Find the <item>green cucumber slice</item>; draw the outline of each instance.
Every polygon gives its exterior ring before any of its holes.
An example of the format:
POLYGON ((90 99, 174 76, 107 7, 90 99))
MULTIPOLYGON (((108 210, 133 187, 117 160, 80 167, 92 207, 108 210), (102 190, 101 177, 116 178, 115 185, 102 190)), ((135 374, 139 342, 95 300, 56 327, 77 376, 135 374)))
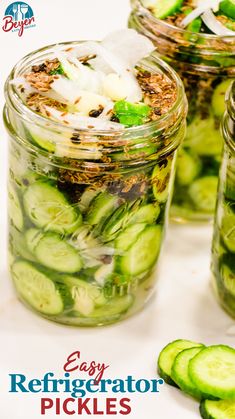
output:
POLYGON ((235 401, 219 400, 214 401, 210 400, 203 400, 200 405, 200 409, 201 417, 204 419, 234 419, 235 417, 235 401))
POLYGON ((122 231, 126 224, 127 224, 129 215, 128 208, 128 204, 124 204, 117 208, 105 224, 102 234, 103 237, 108 241, 115 239, 120 232, 121 231, 122 231))
POLYGON ((143 5, 150 8, 156 18, 161 19, 163 19, 175 13, 180 10, 180 9, 183 4, 183 0, 154 0, 156 1, 143 0, 143 5))
POLYGON ((159 375, 163 378, 165 382, 169 384, 174 386, 176 385, 174 381, 172 380, 171 375, 172 367, 176 358, 177 355, 182 351, 186 349, 204 346, 202 344, 187 340, 183 340, 179 339, 181 340, 176 340, 170 343, 164 347, 160 354, 158 358, 158 371, 159 375))
POLYGON ((230 18, 235 19, 235 0, 223 0, 219 5, 220 11, 224 13, 224 14, 230 18))
POLYGON ((196 179, 189 188, 188 192, 190 197, 197 209, 210 213, 214 211, 216 204, 216 199, 218 182, 218 178, 215 176, 207 176, 196 179))
POLYGON ((78 278, 74 277, 67 277, 69 276, 59 279, 70 289, 73 300, 73 311, 78 315, 84 316, 86 317, 91 315, 95 308, 104 305, 107 301, 101 289, 96 286, 78 278))
POLYGON ((227 248, 230 252, 235 253, 235 215, 231 209, 227 206, 222 220, 221 227, 221 231, 224 243, 227 248))
POLYGON ((162 239, 162 228, 159 226, 148 226, 138 235, 136 240, 126 252, 123 256, 118 257, 117 262, 117 266, 119 270, 124 274, 132 276, 136 276, 152 268, 156 262, 159 255, 162 239))
MULTIPOLYGON (((53 134, 43 129, 41 129, 37 127, 30 127, 30 129, 28 128, 29 133, 33 142, 35 143, 41 148, 49 152, 54 153, 56 149, 55 141, 53 141, 53 136, 53 134)), ((63 141, 63 137, 56 133, 56 137, 54 139, 58 141, 58 136, 60 142, 63 141)))
POLYGON ((10 226, 9 231, 9 243, 10 249, 14 257, 18 257, 31 261, 35 262, 35 257, 32 253, 28 248, 24 235, 17 229, 13 226, 10 226))
POLYGON ((235 297, 235 271, 232 271, 229 266, 223 265, 222 264, 221 271, 222 277, 224 285, 226 289, 231 295, 235 297))
POLYGON ((208 118, 203 120, 196 116, 188 126, 185 140, 184 144, 193 150, 192 151, 200 156, 211 156, 220 155, 222 151, 222 147, 223 143, 222 136, 220 133, 220 130, 215 128, 215 122, 213 117, 208 118))
POLYGON ((109 194, 105 192, 103 192, 96 196, 92 201, 89 210, 87 214, 86 221, 91 225, 96 225, 98 224, 105 219, 117 208, 119 199, 117 196, 109 194))
POLYGON ((167 201, 169 191, 172 166, 172 158, 168 158, 159 164, 156 165, 154 169, 152 174, 153 192, 155 198, 159 203, 163 203, 167 201))
POLYGON ((31 306, 38 311, 44 314, 49 315, 57 315, 63 312, 64 307, 63 300, 59 291, 56 287, 53 281, 47 276, 43 273, 37 270, 31 263, 24 261, 18 261, 13 264, 12 269, 12 274, 15 285, 18 292, 21 297, 31 306))
POLYGON ((177 160, 176 179, 179 184, 183 186, 186 186, 191 184, 201 171, 201 163, 200 159, 196 156, 192 156, 184 150, 180 149, 177 160))
POLYGON ((78 206, 81 212, 83 213, 87 211, 92 200, 100 193, 99 189, 87 188, 83 193, 78 203, 78 206))
POLYGON ((25 234, 25 239, 27 247, 27 249, 32 253, 30 254, 35 254, 35 250, 39 242, 43 236, 43 234, 40 230, 33 228, 28 230, 27 230, 25 234))
POLYGON ((128 220, 128 224, 141 223, 151 224, 155 222, 158 218, 160 214, 160 207, 157 202, 154 204, 148 204, 141 207, 137 210, 132 212, 134 213, 132 215, 130 212, 130 216, 128 220))
POLYGON ((190 395, 198 400, 205 399, 204 394, 199 391, 195 386, 191 380, 188 373, 188 367, 190 360, 202 350, 204 347, 203 345, 201 346, 192 348, 181 351, 176 357, 173 364, 171 371, 171 377, 173 380, 179 387, 185 393, 190 395))
POLYGON ((213 94, 212 99, 212 109, 215 116, 221 119, 226 109, 225 96, 226 93, 231 83, 231 80, 224 80, 218 85, 216 87, 213 94))
POLYGON ((39 241, 35 246, 35 254, 38 261, 43 265, 49 268, 60 272, 73 273, 80 271, 82 267, 82 261, 80 256, 78 252, 75 248, 65 241, 61 239, 61 236, 55 233, 47 233, 38 238, 34 239, 34 245, 37 240, 39 241))
POLYGON ((114 316, 118 316, 118 317, 129 309, 133 303, 134 299, 132 295, 128 294, 128 295, 113 298, 109 300, 106 304, 101 307, 94 310, 91 314, 91 318, 108 318, 114 316))
POLYGON ((128 227, 123 231, 120 233, 115 242, 115 248, 119 250, 124 251, 128 250, 137 239, 141 232, 146 228, 146 224, 144 223, 138 223, 140 224, 135 224, 128 227))
POLYGON ((14 226, 20 231, 22 231, 24 226, 24 221, 23 214, 19 198, 15 189, 11 183, 9 183, 8 188, 8 198, 9 196, 8 205, 8 210, 9 216, 14 226))
POLYGON ((46 182, 38 181, 28 187, 24 194, 24 204, 25 210, 28 216, 35 226, 51 231, 64 234, 69 234, 75 231, 82 223, 82 217, 78 209, 71 206, 65 197, 57 188, 46 182))
POLYGON ((206 393, 214 397, 227 400, 235 400, 235 350, 225 345, 216 345, 204 349, 189 362, 189 375, 192 381, 199 391, 206 393))

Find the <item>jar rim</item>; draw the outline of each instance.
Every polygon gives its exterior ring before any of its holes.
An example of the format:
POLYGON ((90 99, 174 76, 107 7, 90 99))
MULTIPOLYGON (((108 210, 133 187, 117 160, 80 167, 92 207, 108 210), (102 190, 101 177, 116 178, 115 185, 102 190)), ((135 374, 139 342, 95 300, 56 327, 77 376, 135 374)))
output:
POLYGON ((20 72, 24 66, 34 61, 35 57, 39 58, 44 57, 57 47, 62 47, 75 46, 87 41, 83 40, 84 41, 71 41, 48 45, 39 49, 32 51, 16 63, 5 83, 4 89, 6 104, 24 120, 35 124, 39 126, 42 125, 44 126, 49 124, 51 129, 59 129, 63 128, 63 132, 75 130, 84 134, 90 134, 104 136, 119 136, 125 134, 130 134, 134 135, 136 131, 139 134, 148 131, 166 128, 169 124, 171 117, 188 105, 185 102, 185 93, 183 84, 179 76, 174 69, 173 69, 159 57, 155 54, 151 54, 139 62, 138 65, 145 63, 148 67, 151 63, 156 66, 157 69, 166 74, 175 82, 177 93, 177 97, 173 105, 166 114, 164 114, 155 121, 151 121, 138 126, 128 127, 118 130, 100 130, 85 128, 76 128, 72 126, 67 127, 59 121, 55 121, 45 116, 39 114, 30 108, 23 102, 14 85, 12 82, 16 77, 19 77, 20 72))
MULTIPOLYGON (((169 23, 161 19, 157 18, 151 13, 149 9, 144 6, 141 1, 142 0, 130 0, 132 5, 143 11, 154 22, 154 21, 166 28, 171 29, 172 29, 177 32, 183 34, 192 34, 195 32, 192 32, 169 23)), ((203 39, 209 41, 216 41, 220 40, 225 42, 233 40, 235 40, 235 34, 234 36, 230 35, 224 36, 214 34, 200 33, 196 33, 197 36, 201 39, 203 39)), ((190 42, 190 46, 194 45, 194 42, 190 42)))

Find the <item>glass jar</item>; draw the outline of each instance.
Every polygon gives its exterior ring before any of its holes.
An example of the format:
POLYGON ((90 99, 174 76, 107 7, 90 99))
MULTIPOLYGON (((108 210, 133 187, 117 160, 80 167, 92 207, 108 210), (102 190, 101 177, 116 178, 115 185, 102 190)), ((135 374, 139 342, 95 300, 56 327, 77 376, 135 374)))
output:
MULTIPOLYGON (((27 306, 48 319, 64 324, 82 326, 94 326, 108 324, 127 317, 140 310, 154 293, 156 281, 155 274, 167 219, 174 172, 176 151, 184 136, 187 105, 183 85, 176 73, 162 60, 152 57, 141 61, 140 68, 155 74, 165 74, 176 85, 176 100, 170 111, 156 121, 141 126, 114 131, 96 131, 92 129, 78 130, 56 122, 33 111, 22 102, 14 86, 13 79, 19 79, 33 64, 42 62, 49 58, 55 46, 51 46, 30 54, 17 64, 10 75, 5 86, 6 105, 4 111, 4 122, 10 138, 9 145, 10 168, 9 177, 9 246, 11 275, 19 297, 27 306)), ((78 43, 60 44, 67 48, 78 43)))
POLYGON ((220 133, 220 122, 225 110, 224 96, 231 79, 235 74, 235 37, 221 37, 214 35, 193 33, 176 27, 156 18, 145 8, 141 4, 140 0, 132 0, 133 11, 129 20, 129 26, 150 38, 156 46, 158 52, 178 73, 183 81, 188 99, 189 105, 189 111, 187 119, 187 132, 185 140, 180 150, 177 165, 175 185, 171 212, 172 218, 176 221, 203 221, 210 220, 214 214, 219 167, 221 162, 222 140, 220 133))
POLYGON ((218 198, 217 208, 215 220, 212 253, 212 270, 214 285, 220 302, 227 312, 235 318, 235 81, 231 87, 227 96, 227 111, 224 117, 223 124, 223 133, 225 141, 222 165, 220 171, 218 198))

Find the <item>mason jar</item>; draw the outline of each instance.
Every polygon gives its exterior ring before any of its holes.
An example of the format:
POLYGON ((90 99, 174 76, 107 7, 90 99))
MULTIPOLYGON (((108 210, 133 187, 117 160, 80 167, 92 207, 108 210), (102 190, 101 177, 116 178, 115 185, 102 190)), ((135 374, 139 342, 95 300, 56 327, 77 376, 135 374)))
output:
POLYGON ((225 110, 224 96, 231 80, 235 74, 235 37, 222 37, 201 33, 192 33, 155 18, 147 9, 142 6, 140 0, 131 0, 133 10, 129 20, 129 26, 150 38, 157 48, 158 53, 178 72, 184 84, 189 104, 189 110, 187 118, 187 133, 183 144, 179 151, 179 157, 177 163, 176 175, 171 213, 172 219, 179 222, 190 221, 206 221, 212 219, 215 208, 219 167, 221 162, 222 142, 222 137, 220 133, 220 122, 225 110))
POLYGON ((214 234, 212 252, 212 271, 214 287, 220 302, 223 307, 229 314, 235 318, 235 81, 231 86, 227 96, 227 109, 223 121, 224 146, 223 157, 220 173, 217 208, 214 227, 214 234))
MULTIPOLYGON (((183 85, 175 72, 163 61, 156 57, 150 57, 141 61, 140 68, 153 74, 164 74, 175 84, 176 91, 174 104, 166 114, 156 120, 137 127, 125 128, 119 131, 86 129, 74 129, 35 112, 23 103, 12 80, 22 77, 33 63, 39 63, 48 58, 53 50, 53 46, 35 52, 22 59, 12 71, 5 85, 6 104, 4 111, 4 121, 9 137, 9 259, 12 280, 20 300, 43 317, 64 324, 80 326, 91 326, 104 325, 126 318, 141 309, 154 293, 156 282, 156 270, 164 236, 174 175, 176 151, 184 136, 187 104, 183 85)), ((66 49, 79 43, 61 44, 66 49)))

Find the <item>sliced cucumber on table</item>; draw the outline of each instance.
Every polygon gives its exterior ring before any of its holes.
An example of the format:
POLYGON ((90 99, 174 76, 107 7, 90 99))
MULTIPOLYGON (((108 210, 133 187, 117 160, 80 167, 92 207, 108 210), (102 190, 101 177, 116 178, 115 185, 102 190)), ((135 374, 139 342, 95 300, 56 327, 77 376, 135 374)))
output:
POLYGON ((59 290, 56 286, 54 282, 45 274, 41 272, 32 264, 28 262, 24 261, 18 261, 13 264, 12 269, 12 274, 15 285, 18 292, 21 297, 31 306, 35 309, 44 314, 49 315, 57 315, 63 312, 64 308, 64 304, 62 296, 59 290))
POLYGON ((210 400, 203 400, 200 405, 200 409, 201 417, 204 419, 234 419, 235 417, 235 401, 218 400, 214 401, 210 400))
MULTIPOLYGON (((152 225, 154 226, 148 226, 138 235, 136 240, 126 251, 124 255, 117 258, 117 267, 120 272, 124 274, 132 276, 136 276, 152 268, 154 265, 159 254, 161 245, 162 237, 162 230, 161 226, 152 225)), ((137 224, 133 226, 137 226, 137 224)))
POLYGON ((210 213, 214 211, 216 203, 216 197, 218 182, 218 178, 215 176, 205 176, 200 178, 199 178, 193 182, 189 188, 188 193, 196 208, 205 212, 209 212, 210 213))
POLYGON ((199 347, 201 348, 203 345, 199 343, 194 342, 187 340, 183 340, 179 339, 181 340, 176 340, 170 343, 166 346, 164 347, 159 356, 158 361, 158 372, 161 378, 163 378, 165 382, 171 385, 175 386, 176 384, 173 380, 171 376, 172 367, 176 358, 177 355, 182 351, 186 349, 192 348, 199 347))
POLYGON ((35 226, 59 233, 65 234, 69 234, 75 231, 82 223, 82 217, 80 211, 71 206, 63 194, 54 186, 49 183, 38 181, 29 186, 26 190, 23 198, 25 211, 31 221, 35 226))
POLYGON ((204 349, 195 356, 189 363, 189 367, 188 369, 190 378, 199 391, 210 395, 216 398, 227 400, 235 400, 235 349, 229 347, 224 345, 215 345, 204 349))
POLYGON ((20 201, 17 192, 11 183, 9 183, 8 188, 8 204, 9 216, 14 226, 20 231, 22 231, 24 226, 24 221, 22 209, 20 201))
POLYGON ((173 380, 179 387, 185 393, 190 395, 198 400, 205 399, 204 394, 199 391, 190 378, 188 372, 188 367, 189 363, 193 357, 199 353, 204 347, 203 344, 202 346, 186 349, 180 352, 176 357, 173 364, 171 371, 171 377, 173 380))
POLYGON ((222 0, 219 5, 220 11, 224 13, 224 15, 225 15, 230 18, 235 20, 235 0, 222 0))

